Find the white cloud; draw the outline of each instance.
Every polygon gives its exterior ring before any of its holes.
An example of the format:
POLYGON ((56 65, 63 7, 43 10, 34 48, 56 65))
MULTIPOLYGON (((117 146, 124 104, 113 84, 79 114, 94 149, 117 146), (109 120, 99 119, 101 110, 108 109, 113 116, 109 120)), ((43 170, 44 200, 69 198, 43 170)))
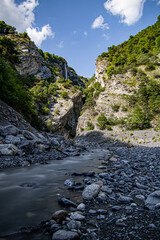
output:
POLYGON ((47 25, 43 26, 41 31, 40 32, 39 28, 28 28, 26 29, 28 34, 38 47, 39 46, 40 46, 42 42, 42 41, 46 40, 47 37, 50 36, 54 37, 54 35, 48 23, 47 25))
POLYGON ((76 35, 77 33, 77 31, 75 29, 73 32, 73 35, 76 35))
POLYGON ((141 18, 143 11, 143 7, 146 0, 108 0, 104 3, 104 7, 114 15, 120 15, 121 17, 121 22, 123 22, 127 24, 127 25, 131 25, 135 23, 141 18))
POLYGON ((160 5, 160 1, 158 1, 158 5, 160 5))
POLYGON ((84 36, 87 37, 88 33, 86 32, 84 32, 84 36))
POLYGON ((3 11, 0 11, 0 19, 4 21, 8 24, 13 26, 16 27, 16 28, 18 32, 22 32, 27 31, 28 34, 35 43, 36 43, 39 47, 43 40, 44 40, 49 36, 53 36, 53 34, 50 26, 48 25, 43 26, 41 32, 39 29, 32 27, 34 26, 35 16, 33 11, 39 4, 38 0, 25 0, 25 1, 18 5, 15 2, 15 0, 0 0, 0 9, 3 9, 3 11))
POLYGON ((61 42, 57 45, 60 49, 64 47, 64 41, 59 41, 61 42))
POLYGON ((107 23, 104 23, 104 19, 102 15, 101 15, 95 19, 92 25, 92 29, 100 28, 103 29, 109 29, 109 27, 107 23))

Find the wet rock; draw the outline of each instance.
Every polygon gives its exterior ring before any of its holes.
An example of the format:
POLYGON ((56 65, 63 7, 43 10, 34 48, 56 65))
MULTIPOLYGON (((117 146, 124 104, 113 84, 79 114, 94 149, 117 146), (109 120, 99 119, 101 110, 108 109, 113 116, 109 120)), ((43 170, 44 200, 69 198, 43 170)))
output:
POLYGON ((87 186, 84 190, 82 194, 83 199, 89 201, 87 200, 91 200, 96 197, 97 197, 98 194, 100 190, 100 186, 96 184, 93 183, 93 184, 87 186))
POLYGON ((18 153, 18 149, 15 145, 11 144, 0 144, 0 155, 5 156, 13 156, 17 154, 18 153))
POLYGON ((24 141, 24 138, 17 136, 10 135, 6 136, 6 138, 4 139, 4 143, 8 144, 12 144, 16 145, 19 144, 23 139, 24 141))
POLYGON ((156 191, 150 194, 147 198, 145 202, 146 207, 148 207, 150 209, 154 209, 156 205, 160 203, 160 190, 156 191))
POLYGON ((52 239, 53 240, 78 240, 80 239, 78 233, 69 231, 61 230, 59 230, 53 234, 52 239))
POLYGON ((62 222, 68 215, 68 212, 64 210, 60 210, 53 213, 55 214, 52 215, 52 219, 53 219, 58 222, 62 222))
POLYGON ((71 220, 67 225, 68 229, 71 230, 76 229, 77 230, 81 228, 81 222, 79 221, 71 220))
POLYGON ((83 175, 88 176, 94 176, 95 174, 95 172, 93 171, 90 171, 83 173, 83 175))
POLYGON ((71 179, 67 179, 64 183, 64 185, 66 185, 68 187, 73 187, 75 184, 75 182, 73 178, 69 178, 71 179))
POLYGON ((61 197, 58 201, 59 203, 65 206, 68 206, 77 207, 77 204, 64 197, 61 197))
POLYGON ((76 220, 81 221, 85 219, 85 217, 79 213, 77 212, 73 212, 75 213, 71 213, 70 217, 72 220, 76 220))
POLYGON ((124 227, 125 225, 123 217, 122 219, 117 219, 116 222, 116 226, 119 226, 124 227))

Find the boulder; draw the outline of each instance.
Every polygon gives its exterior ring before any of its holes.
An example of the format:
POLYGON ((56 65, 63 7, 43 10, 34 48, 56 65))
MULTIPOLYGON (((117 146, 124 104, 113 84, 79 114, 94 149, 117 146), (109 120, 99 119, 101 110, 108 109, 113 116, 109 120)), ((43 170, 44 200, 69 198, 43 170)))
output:
POLYGON ((8 156, 12 156, 17 154, 18 153, 18 149, 15 145, 11 144, 0 144, 0 155, 8 156))
POLYGON ((71 213, 70 217, 72 220, 76 220, 81 221, 85 219, 85 217, 79 213, 77 212, 73 212, 75 213, 71 213))
POLYGON ((100 186, 94 183, 92 184, 87 186, 84 190, 82 194, 83 199, 86 200, 91 200, 96 197, 97 197, 97 196, 100 191, 100 186))
POLYGON ((160 203, 160 190, 156 190, 158 191, 155 191, 148 196, 145 202, 146 207, 150 208, 148 209, 153 209, 157 206, 156 205, 160 203))
POLYGON ((52 239, 53 240, 76 240, 80 239, 78 233, 69 231, 61 230, 59 230, 53 234, 52 239))
POLYGON ((64 219, 68 216, 68 212, 64 210, 60 210, 53 213, 55 214, 52 215, 52 219, 53 219, 58 222, 62 222, 64 220, 66 220, 64 219))

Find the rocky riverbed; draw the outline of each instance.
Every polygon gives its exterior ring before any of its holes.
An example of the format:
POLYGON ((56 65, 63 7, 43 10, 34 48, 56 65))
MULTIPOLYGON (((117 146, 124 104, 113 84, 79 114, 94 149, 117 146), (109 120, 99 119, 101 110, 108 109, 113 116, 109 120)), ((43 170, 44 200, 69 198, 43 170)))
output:
POLYGON ((60 196, 59 201, 61 209, 53 213, 52 219, 42 222, 39 226, 32 229, 27 228, 23 228, 19 234, 9 236, 2 239, 49 239, 58 240, 79 239, 86 240, 133 239, 159 239, 160 233, 160 145, 158 141, 159 132, 149 131, 130 134, 129 131, 127 137, 130 136, 130 141, 120 141, 120 138, 108 137, 107 133, 97 132, 88 132, 76 139, 76 142, 81 145, 88 146, 88 150, 94 148, 105 149, 106 153, 104 158, 98 160, 97 171, 81 172, 83 171, 74 172, 64 183, 68 191, 78 191, 81 201, 74 202, 65 196, 60 196), (142 140, 139 143, 135 134, 142 140), (137 144, 133 144, 135 140, 137 144), (81 181, 78 180, 81 176, 81 181))

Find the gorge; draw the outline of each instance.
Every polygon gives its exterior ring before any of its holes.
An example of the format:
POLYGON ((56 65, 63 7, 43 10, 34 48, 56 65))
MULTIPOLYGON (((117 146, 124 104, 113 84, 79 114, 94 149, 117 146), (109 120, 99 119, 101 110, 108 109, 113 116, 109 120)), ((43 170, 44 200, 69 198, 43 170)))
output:
POLYGON ((110 47, 107 52, 101 54, 96 60, 96 73, 92 78, 88 79, 78 75, 73 68, 69 67, 65 59, 37 48, 26 33, 18 34, 11 25, 10 27, 1 20, 0 47, 0 172, 1 232, 0 239, 51 239, 55 240, 76 239, 98 240, 107 239, 158 239, 160 232, 160 187, 159 183, 160 177, 159 165, 160 161, 160 50, 160 16, 157 22, 120 45, 110 47), (11 30, 6 33, 6 29, 11 30))

